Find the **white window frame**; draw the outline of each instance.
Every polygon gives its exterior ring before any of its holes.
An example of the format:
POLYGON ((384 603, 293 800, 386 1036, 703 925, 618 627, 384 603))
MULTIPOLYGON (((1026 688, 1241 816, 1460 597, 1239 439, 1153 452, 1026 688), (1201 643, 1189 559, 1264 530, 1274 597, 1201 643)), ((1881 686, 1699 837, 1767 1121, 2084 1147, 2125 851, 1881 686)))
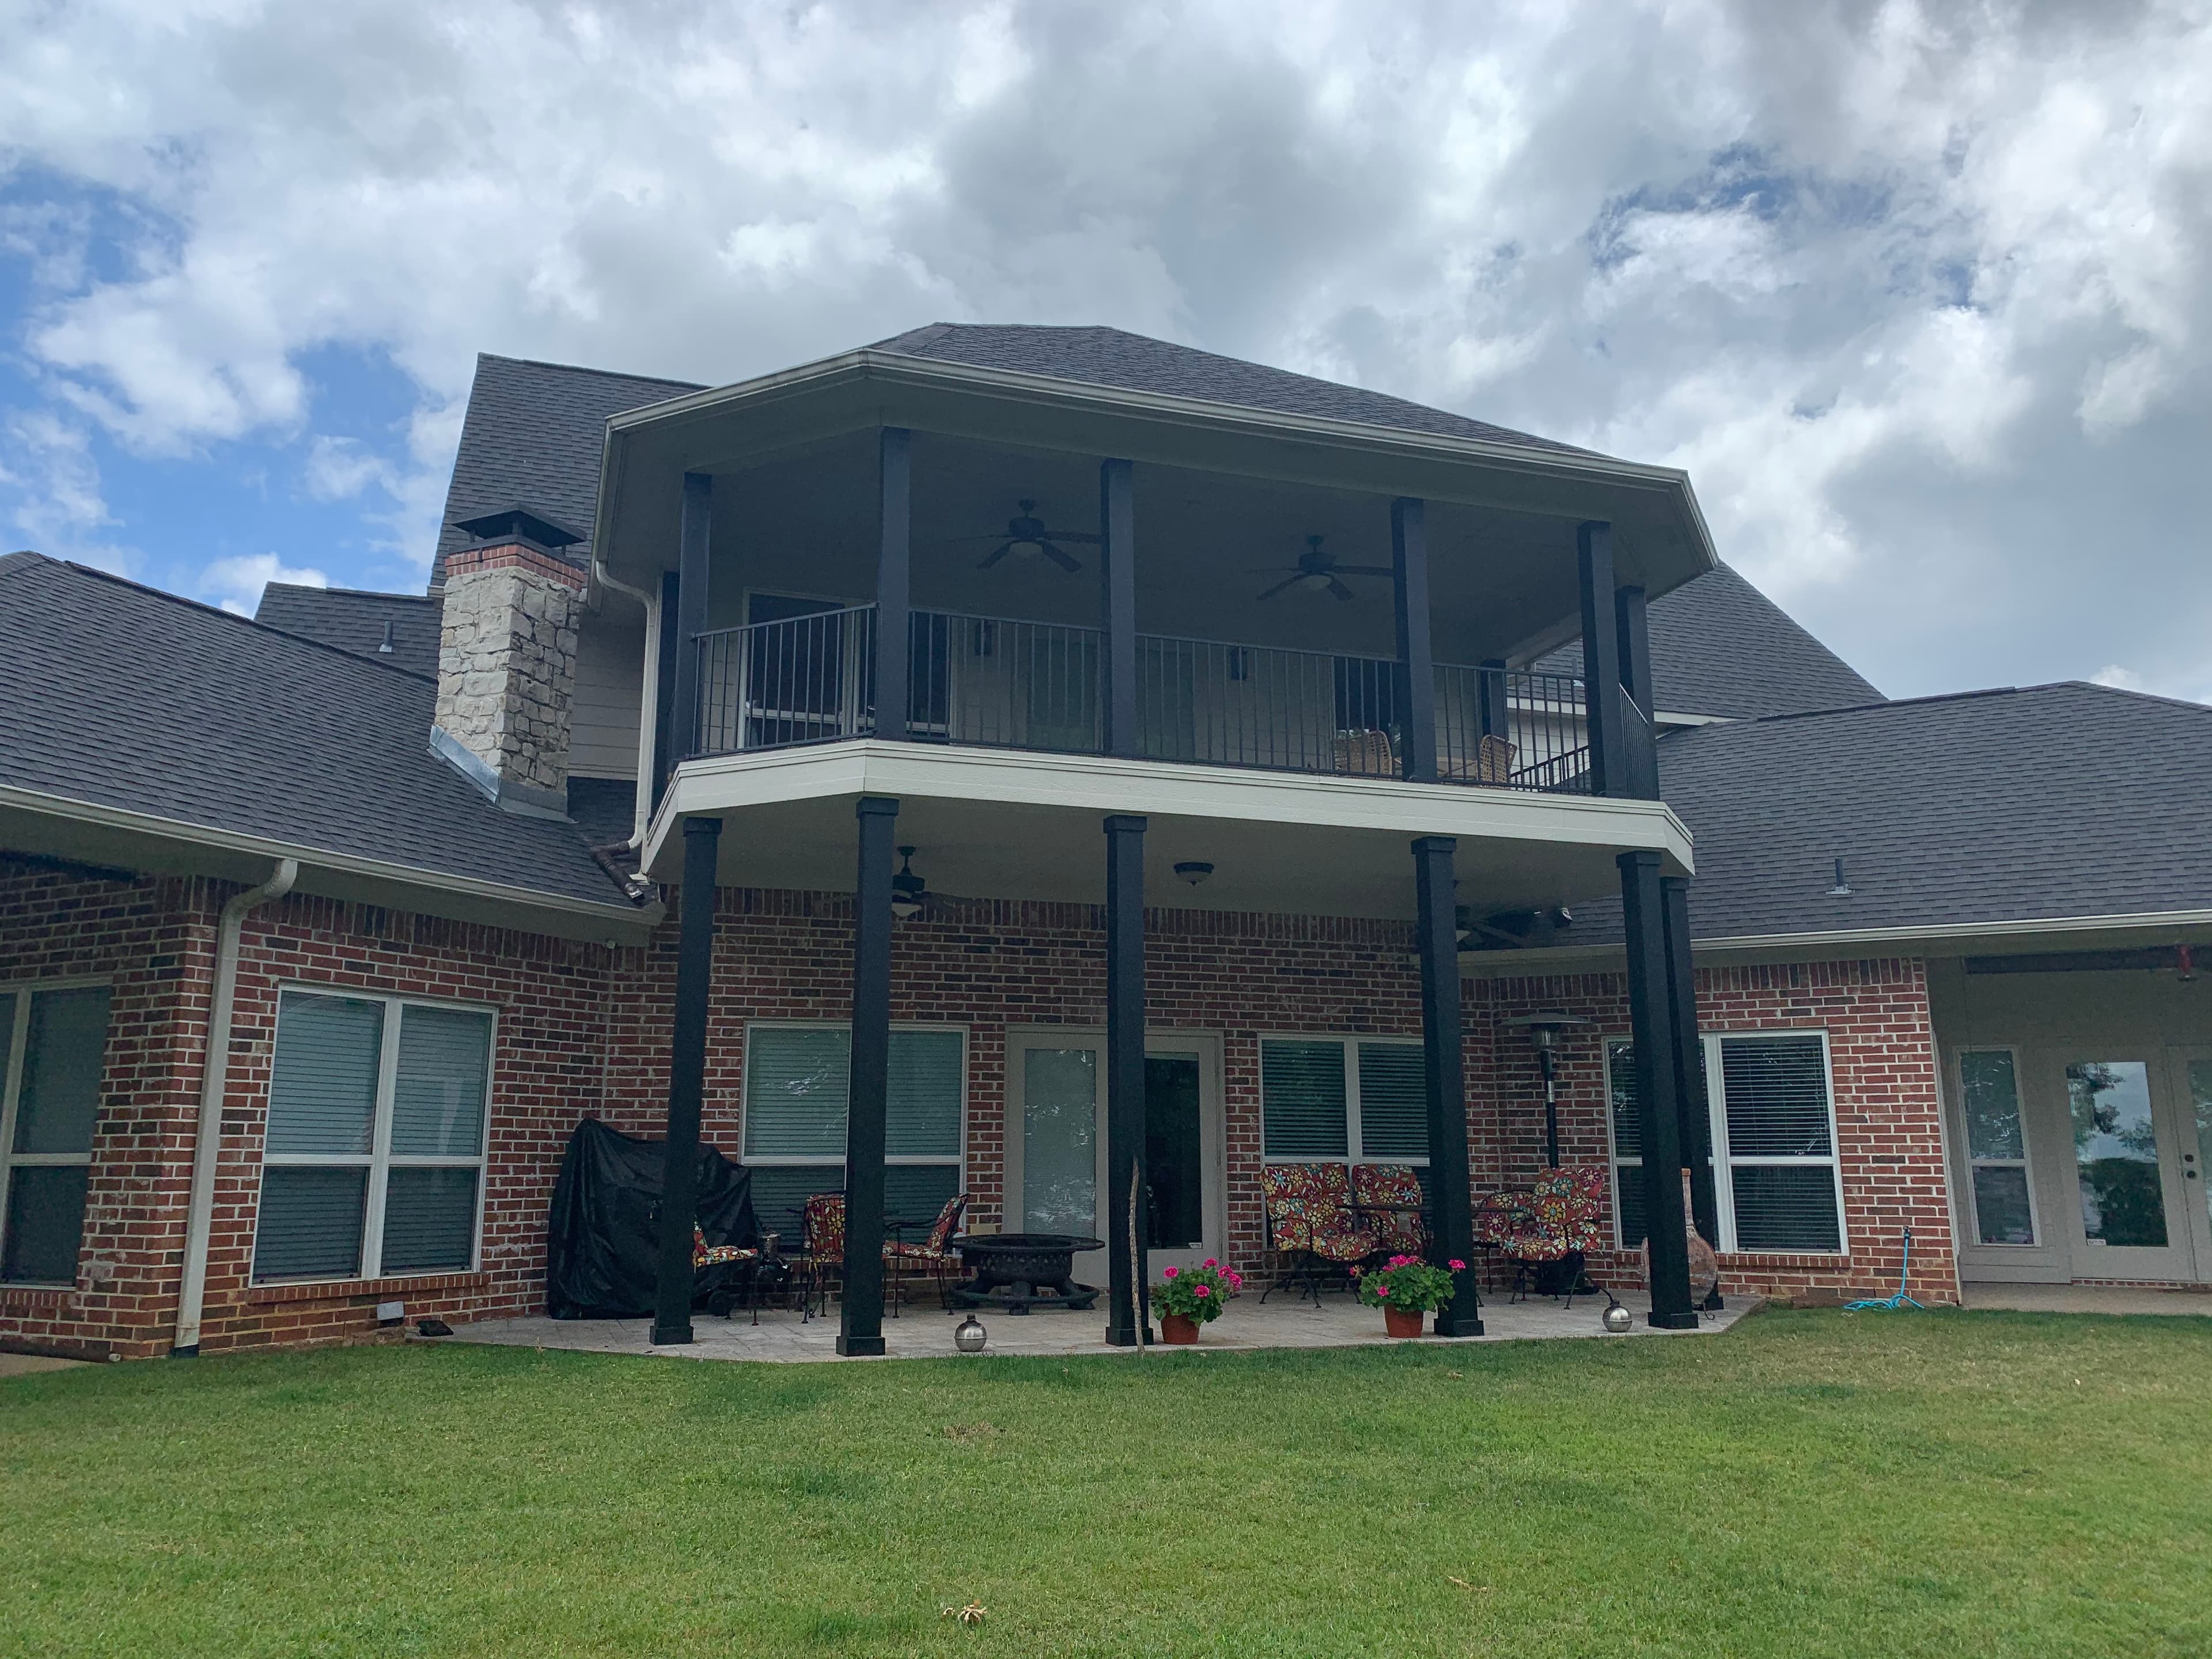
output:
POLYGON ((1747 1253, 1757 1255, 1824 1255, 1844 1261, 1850 1255, 1850 1243, 1841 1178, 1841 1145, 1838 1125, 1832 1047, 1827 1029, 1793 1027, 1700 1033, 1705 1050, 1708 1114, 1714 1155, 1715 1189, 1721 1251, 1731 1254, 1746 1254, 1738 1244, 1733 1194, 1733 1170, 1737 1167, 1829 1166, 1838 1222, 1838 1248, 1835 1250, 1753 1250, 1747 1253), (1831 1151, 1826 1158, 1759 1155, 1736 1158, 1729 1146, 1727 1134, 1726 1085, 1721 1051, 1723 1042, 1812 1037, 1820 1040, 1831 1151))
MULTIPOLYGON (((257 1192, 253 1257, 248 1269, 251 1285, 370 1282, 383 1278, 381 1255, 388 1174, 394 1168, 474 1168, 477 1174, 468 1265, 407 1272, 405 1278, 428 1278, 481 1270, 488 1169, 488 1148, 497 1061, 500 1017, 496 1006, 300 981, 277 987, 276 1020, 281 1025, 283 995, 301 994, 384 1003, 371 1152, 365 1154, 263 1154, 263 1167, 338 1167, 369 1169, 362 1250, 356 1271, 350 1273, 262 1278, 258 1272, 259 1207, 257 1192), (477 1151, 473 1159, 447 1156, 394 1155, 390 1148, 401 1024, 407 1006, 488 1015, 491 1020, 485 1074, 485 1095, 477 1151)), ((275 1079, 276 1037, 272 1026, 270 1082, 272 1095, 275 1079)), ((269 1102, 264 1099, 264 1148, 269 1102)))
POLYGON ((1960 1152, 1967 1172, 1967 1208, 1974 1236, 1971 1241, 1962 1241, 1970 1249, 2041 1250, 2048 1248, 2037 1192, 2027 1125, 2023 1055, 2016 1044, 1973 1043, 1960 1046, 1952 1054, 1952 1079, 1957 1102, 1960 1152), (2013 1068, 2015 1111, 2019 1120, 2021 1155, 2019 1158, 1979 1158, 1973 1153, 1963 1074, 1965 1057, 1969 1054, 2004 1053, 2010 1057, 2013 1068), (1984 1242, 1978 1211, 1978 1192, 1974 1173, 1982 1167, 2021 1169, 2027 1190, 2032 1238, 2028 1243, 1984 1242))
MULTIPOLYGON (((842 1171, 847 1159, 842 1151, 834 1157, 792 1154, 753 1156, 745 1150, 746 1117, 749 1111, 750 1069, 755 1050, 752 1038, 756 1031, 778 1030, 840 1030, 850 1034, 850 1020, 757 1019, 745 1022, 739 1091, 738 1162, 746 1168, 836 1167, 842 1171)), ((965 1190, 968 1173, 970 1037, 969 1026, 941 1022, 893 1021, 890 1029, 894 1032, 951 1033, 957 1036, 960 1043, 959 1072, 958 1146, 955 1155, 885 1154, 885 1167, 951 1167, 956 1172, 956 1191, 965 1190)))
MULTIPOLYGON (((34 996, 51 992, 113 987, 112 975, 78 976, 0 981, 0 997, 15 997, 4 1076, 0 1076, 0 1233, 4 1233, 14 1169, 20 1167, 88 1167, 93 1160, 90 1146, 82 1153, 18 1153, 14 1151, 21 1082, 27 1051, 31 1003, 34 996)), ((75 1274, 67 1281, 9 1280, 6 1289, 68 1288, 75 1284, 75 1274)), ((105 1043, 102 1056, 102 1102, 104 1107, 105 1043)), ((82 1231, 80 1227, 78 1255, 82 1255, 82 1231)), ((96 1106, 94 1135, 97 1135, 99 1109, 96 1106)))
POLYGON ((1295 1158, 1265 1155, 1265 1114, 1264 1053, 1260 1054, 1259 1083, 1263 1164, 1356 1164, 1378 1163, 1421 1169, 1430 1167, 1430 1158, 1379 1154, 1369 1158, 1364 1151, 1358 1048, 1362 1045, 1390 1046, 1419 1049, 1424 1047, 1422 1039, 1375 1034, 1341 1035, 1332 1032, 1266 1031, 1257 1035, 1261 1050, 1270 1042, 1312 1044, 1339 1042, 1344 1048, 1345 1103, 1347 1154, 1344 1157, 1295 1158))

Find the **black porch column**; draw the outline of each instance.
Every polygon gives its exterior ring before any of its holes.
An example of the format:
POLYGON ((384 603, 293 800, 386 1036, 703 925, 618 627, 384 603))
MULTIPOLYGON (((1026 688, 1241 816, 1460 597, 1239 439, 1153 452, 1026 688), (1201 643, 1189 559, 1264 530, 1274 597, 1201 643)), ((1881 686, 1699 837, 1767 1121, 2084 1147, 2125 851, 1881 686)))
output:
POLYGON ((683 478, 679 534, 674 687, 671 715, 670 769, 696 751, 699 734, 699 668, 696 640, 708 629, 713 480, 708 474, 686 473, 683 478))
POLYGON ((882 1331, 887 1096, 891 993, 891 892, 897 800, 865 796, 857 802, 859 853, 854 902, 853 989, 845 1188, 846 1231, 838 1353, 845 1355, 880 1355, 885 1351, 882 1331))
POLYGON ((1675 1030, 1670 1012, 1661 886, 1662 858, 1654 851, 1621 853, 1616 860, 1621 873, 1628 987, 1650 1262, 1651 1326, 1667 1329, 1693 1328, 1698 1322, 1690 1296, 1680 1176, 1679 1073, 1674 1054, 1675 1030))
POLYGON ((1618 622, 1615 610, 1613 564, 1610 524, 1593 520, 1577 526, 1577 544, 1587 731, 1592 792, 1601 795, 1618 794, 1622 788, 1619 701, 1620 679, 1618 622))
MULTIPOLYGON (((1698 1232, 1717 1251, 1718 1245, 1716 1174, 1711 1159, 1711 1128, 1698 1024, 1687 906, 1689 881, 1681 878, 1661 878, 1662 921, 1667 948, 1668 1006, 1674 1032, 1680 1123, 1680 1150, 1691 1175, 1692 1208, 1698 1232)), ((1717 1285, 1701 1305, 1716 1310, 1724 1306, 1717 1285)))
POLYGON ((1417 934, 1419 958, 1429 1154, 1434 1217, 1432 1257, 1439 1266, 1454 1260, 1471 1264, 1455 1273, 1455 1298, 1435 1314, 1435 1331, 1441 1335, 1480 1335, 1482 1332, 1474 1272, 1470 1166, 1468 1141, 1453 857, 1456 843, 1451 837, 1429 836, 1412 842, 1417 877, 1417 934))
POLYGON ((684 821, 678 972, 671 1060, 654 1324, 651 1340, 657 1345, 688 1344, 694 1339, 690 1316, 694 1280, 693 1258, 699 1139, 710 994, 720 819, 694 817, 684 821))
POLYGON ((875 736, 905 741, 908 736, 910 611, 910 431, 888 426, 880 432, 880 531, 873 654, 875 736))
POLYGON ((1145 1029, 1144 839, 1148 820, 1141 816, 1114 815, 1103 820, 1107 845, 1107 964, 1106 1133, 1108 1167, 1106 1204, 1098 1222, 1108 1244, 1109 1305, 1106 1340, 1112 1346, 1133 1346, 1149 1339, 1145 1309, 1145 1218, 1139 1207, 1132 1239, 1131 1197, 1141 1190, 1146 1109, 1145 1029))
POLYGON ((1403 776, 1414 781, 1435 781, 1438 777, 1428 564, 1423 500, 1400 497, 1392 502, 1391 520, 1398 684, 1397 708, 1403 776))
POLYGON ((1102 462, 1100 517, 1102 605, 1107 645, 1101 669, 1105 754, 1132 757, 1140 754, 1137 721, 1136 589, 1134 561, 1133 463, 1124 459, 1102 462))

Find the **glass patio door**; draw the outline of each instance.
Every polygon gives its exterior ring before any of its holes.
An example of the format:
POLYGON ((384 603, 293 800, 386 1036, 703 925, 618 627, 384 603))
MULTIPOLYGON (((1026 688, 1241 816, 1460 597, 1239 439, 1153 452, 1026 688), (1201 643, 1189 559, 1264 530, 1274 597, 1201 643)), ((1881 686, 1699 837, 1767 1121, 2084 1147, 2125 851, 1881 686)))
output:
POLYGON ((2177 1109, 2188 1068, 2175 1066, 2166 1054, 2152 1052, 2140 1057, 2108 1058, 2100 1054, 2066 1054, 2059 1060, 2070 1143, 2075 1278, 2188 1280, 2197 1256, 2191 1242, 2203 1230, 2191 1210, 2201 1201, 2203 1155, 2193 1120, 2177 1109))
MULTIPOLYGON (((1103 1214, 1108 1186, 1105 1139, 1105 1056, 1103 1036, 1048 1030, 1009 1035, 1005 1222, 1006 1231, 1059 1232, 1104 1238, 1110 1225, 1127 1227, 1128 1218, 1103 1214)), ((1161 1033, 1148 1040, 1146 1062, 1147 1261, 1154 1275, 1167 1264, 1190 1266, 1220 1252, 1223 1230, 1218 1044, 1214 1037, 1161 1033)), ((1077 1277, 1098 1283, 1105 1271, 1103 1254, 1078 1257, 1077 1277)))

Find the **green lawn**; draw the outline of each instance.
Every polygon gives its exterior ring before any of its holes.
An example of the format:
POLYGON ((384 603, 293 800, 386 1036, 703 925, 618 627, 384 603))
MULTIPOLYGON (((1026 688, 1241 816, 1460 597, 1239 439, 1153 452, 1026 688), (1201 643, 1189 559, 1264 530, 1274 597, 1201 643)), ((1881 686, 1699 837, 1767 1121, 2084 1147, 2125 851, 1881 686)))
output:
POLYGON ((0 1382, 0 1654, 441 1655, 1066 1654, 1419 1655, 2205 1655, 2212 1652, 2212 1319, 1768 1313, 1715 1339, 851 1365, 747 1366, 450 1346, 116 1365, 0 1382), (940 1610, 975 1600, 988 1619, 962 1627, 940 1610))

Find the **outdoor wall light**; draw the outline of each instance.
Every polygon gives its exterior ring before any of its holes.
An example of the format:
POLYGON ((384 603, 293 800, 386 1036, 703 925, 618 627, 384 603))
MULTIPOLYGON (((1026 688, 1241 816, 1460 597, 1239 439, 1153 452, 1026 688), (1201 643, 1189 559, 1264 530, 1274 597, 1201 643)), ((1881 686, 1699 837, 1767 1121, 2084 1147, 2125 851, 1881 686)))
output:
POLYGON ((1544 1088, 1546 1154, 1548 1166, 1556 1170, 1559 1164, 1555 1085, 1556 1053, 1561 1035, 1591 1023, 1586 1018, 1557 1012, 1540 1012, 1510 1019, 1505 1023, 1526 1028, 1535 1049, 1544 1088))
POLYGON ((1191 860, 1176 863, 1173 872, 1181 879, 1194 888, 1205 882, 1213 872, 1214 866, 1209 862, 1191 860))

